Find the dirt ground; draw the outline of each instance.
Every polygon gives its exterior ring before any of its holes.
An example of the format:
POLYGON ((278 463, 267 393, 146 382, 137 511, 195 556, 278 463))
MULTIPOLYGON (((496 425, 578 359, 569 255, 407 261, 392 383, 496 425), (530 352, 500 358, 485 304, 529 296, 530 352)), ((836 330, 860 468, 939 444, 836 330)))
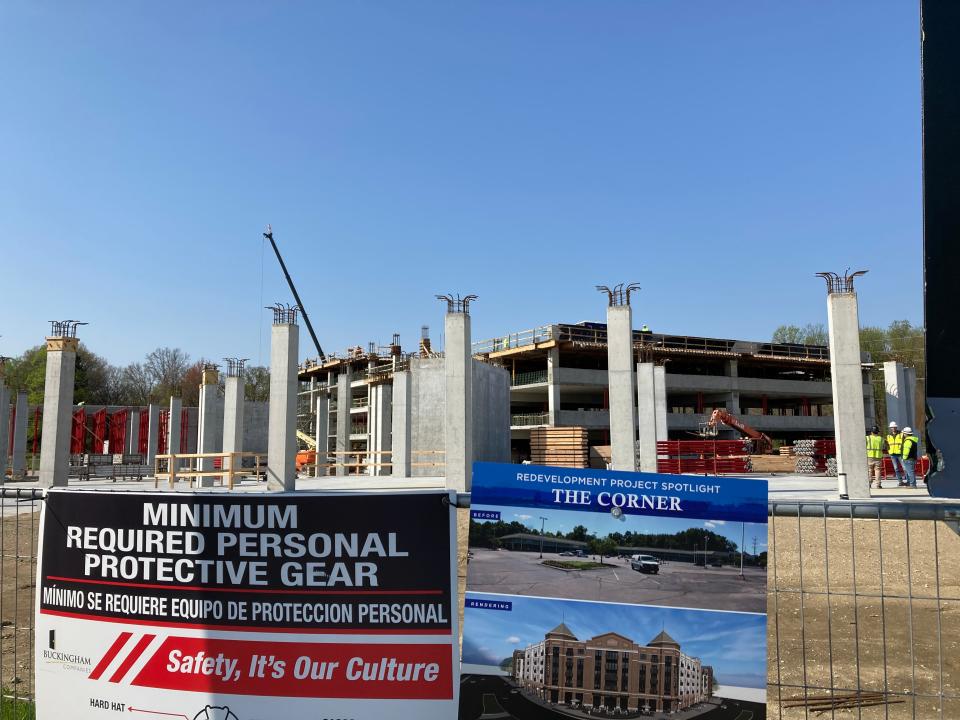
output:
MULTIPOLYGON (((960 535, 946 523, 910 522, 898 521, 774 518, 769 531, 768 636, 769 717, 784 720, 806 718, 804 709, 781 709, 777 698, 802 697, 802 691, 787 685, 857 689, 869 690, 936 695, 960 695, 960 535)), ((32 639, 37 515, 26 514, 2 520, 2 584, 0 598, 0 686, 21 694, 32 695, 32 639)), ((936 697, 903 698, 907 702, 838 712, 835 716, 881 720, 960 718, 960 700, 947 700, 942 709, 936 697)), ((462 636, 463 599, 466 585, 469 510, 458 510, 458 589, 462 636)), ((810 694, 827 694, 820 690, 810 690, 810 694)))
MULTIPOLYGON (((918 696, 960 694, 960 536, 946 522, 910 521, 894 520, 863 520, 774 518, 770 526, 770 564, 768 586, 768 669, 770 718, 805 718, 804 709, 779 709, 777 699, 804 695, 800 689, 782 687, 778 694, 777 684, 917 694, 901 703, 837 712, 837 717, 878 718, 960 718, 960 700, 948 700, 941 709, 939 699, 918 696)), ((810 694, 824 695, 824 691, 810 690, 810 694)))
POLYGON ((39 512, 3 518, 0 539, 0 554, 2 586, 0 590, 0 687, 6 692, 20 696, 33 696, 33 656, 32 652, 36 545, 37 532, 39 528, 39 512))

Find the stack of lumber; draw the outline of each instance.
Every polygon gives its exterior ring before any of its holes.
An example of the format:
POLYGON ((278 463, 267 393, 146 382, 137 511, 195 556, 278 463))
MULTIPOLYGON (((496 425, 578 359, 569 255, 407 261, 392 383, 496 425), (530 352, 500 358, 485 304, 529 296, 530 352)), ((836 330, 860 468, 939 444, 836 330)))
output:
POLYGON ((531 429, 531 462, 536 465, 544 465, 577 468, 587 468, 589 464, 589 451, 587 429, 582 427, 539 427, 531 429))
POLYGON ((611 446, 607 445, 595 445, 590 447, 589 460, 590 460, 589 467, 596 469, 608 469, 612 460, 612 453, 611 446))
POLYGON ((752 470, 754 472, 769 473, 795 473, 795 458, 777 454, 779 455, 750 455, 752 470))

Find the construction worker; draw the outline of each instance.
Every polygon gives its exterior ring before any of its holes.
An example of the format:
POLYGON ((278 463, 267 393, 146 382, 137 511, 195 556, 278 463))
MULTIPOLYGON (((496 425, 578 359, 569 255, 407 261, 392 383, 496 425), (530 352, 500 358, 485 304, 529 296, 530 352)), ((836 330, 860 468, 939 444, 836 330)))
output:
POLYGON ((908 426, 903 429, 902 442, 902 459, 906 481, 901 485, 916 488, 916 482, 915 465, 918 457, 919 445, 919 438, 913 434, 912 429, 908 426))
POLYGON ((873 426, 866 438, 866 445, 868 469, 868 476, 871 481, 871 488, 882 489, 881 476, 883 460, 883 449, 884 441, 880 434, 879 426, 873 426))
POLYGON ((898 428, 896 420, 889 423, 889 431, 884 444, 884 453, 890 457, 894 472, 899 486, 903 486, 905 482, 905 478, 904 469, 902 461, 902 447, 903 437, 898 428))

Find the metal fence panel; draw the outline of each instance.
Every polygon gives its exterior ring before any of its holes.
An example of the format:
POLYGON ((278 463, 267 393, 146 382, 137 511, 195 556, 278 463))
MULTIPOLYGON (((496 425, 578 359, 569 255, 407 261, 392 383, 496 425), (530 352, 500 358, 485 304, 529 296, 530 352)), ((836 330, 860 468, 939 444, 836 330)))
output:
MULTIPOLYGON (((960 717, 960 507, 928 502, 907 503, 771 502, 768 545, 768 717, 780 720, 836 717, 869 720, 940 720, 960 717)), ((3 513, 0 551, 0 702, 4 711, 34 697, 34 612, 39 512, 44 490, 5 486, 0 489, 3 513)))
POLYGON ((960 635, 960 536, 957 532, 958 508, 929 502, 908 503, 770 503, 768 609, 768 701, 770 718, 849 717, 886 720, 960 718, 960 657, 957 652, 960 635))
POLYGON ((3 717, 20 717, 14 710, 24 701, 32 700, 34 693, 34 610, 39 512, 44 492, 38 489, 7 487, 0 487, 0 502, 2 506, 2 531, 0 535, 0 691, 2 695, 3 717))

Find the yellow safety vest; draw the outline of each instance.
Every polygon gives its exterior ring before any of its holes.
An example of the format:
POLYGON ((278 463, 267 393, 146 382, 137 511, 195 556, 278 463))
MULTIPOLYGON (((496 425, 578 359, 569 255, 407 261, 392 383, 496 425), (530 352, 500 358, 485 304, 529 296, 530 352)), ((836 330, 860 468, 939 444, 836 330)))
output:
POLYGON ((886 439, 888 447, 888 451, 890 455, 900 455, 902 450, 903 438, 902 434, 900 433, 894 435, 888 435, 886 439))
POLYGON ((902 450, 902 456, 904 459, 916 459, 915 457, 911 458, 911 454, 916 446, 919 444, 919 438, 914 435, 912 436, 907 436, 904 440, 902 450))
POLYGON ((867 457, 870 459, 881 459, 883 456, 883 440, 881 436, 871 434, 866 436, 866 441, 867 457))

